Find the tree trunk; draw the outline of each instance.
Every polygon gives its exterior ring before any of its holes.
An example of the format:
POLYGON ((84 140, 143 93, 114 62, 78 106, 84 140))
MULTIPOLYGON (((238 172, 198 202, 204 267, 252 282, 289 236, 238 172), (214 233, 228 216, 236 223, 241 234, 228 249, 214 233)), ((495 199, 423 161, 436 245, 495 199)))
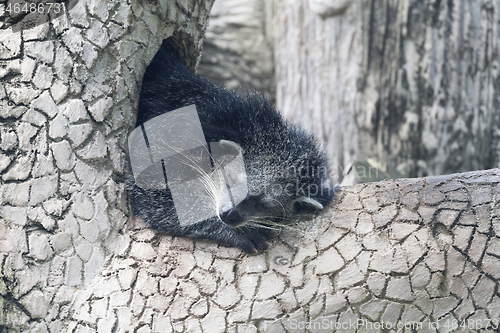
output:
POLYGON ((271 42, 266 33, 266 20, 264 0, 243 1, 225 0, 217 0, 214 5, 210 14, 210 24, 207 29, 206 38, 204 42, 203 52, 198 70, 198 74, 216 84, 225 86, 231 89, 247 91, 255 90, 263 94, 273 103, 275 102, 275 87, 273 54, 271 42))
MULTIPOLYGON (((81 0, 58 16, 47 19, 39 12, 25 15, 22 2, 18 8, 13 0, 0 5, 0 116, 2 121, 0 125, 0 217, 0 331, 69 332, 78 325, 78 332, 88 331, 85 323, 76 321, 75 309, 72 304, 98 292, 95 280, 112 256, 126 256, 131 244, 127 221, 130 213, 123 184, 125 147, 128 131, 134 124, 143 73, 164 39, 172 36, 185 61, 193 68, 197 62, 212 0, 200 1, 89 1, 81 0), (39 23, 28 30, 28 22, 39 23)), ((124 301, 125 294, 117 293, 109 305, 106 299, 104 309, 94 305, 93 311, 112 316, 121 323, 128 318, 126 313, 115 309, 116 303, 124 301)), ((110 319, 99 328, 99 332, 111 331, 114 321, 110 319)))
POLYGON ((267 1, 271 19, 266 25, 274 41, 277 88, 277 106, 290 118, 307 125, 328 142, 328 148, 339 179, 348 164, 357 159, 373 158, 387 163, 408 177, 442 174, 491 168, 499 165, 499 129, 500 107, 498 97, 500 93, 498 63, 500 1, 474 1, 362 0, 358 1, 286 0, 267 1))

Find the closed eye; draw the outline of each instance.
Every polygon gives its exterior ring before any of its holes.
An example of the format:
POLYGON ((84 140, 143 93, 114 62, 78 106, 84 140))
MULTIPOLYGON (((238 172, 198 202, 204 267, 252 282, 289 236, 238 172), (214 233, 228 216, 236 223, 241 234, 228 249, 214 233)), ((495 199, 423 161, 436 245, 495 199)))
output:
POLYGON ((294 214, 297 214, 312 213, 317 211, 323 209, 323 205, 317 201, 311 198, 307 197, 301 197, 294 202, 293 207, 294 214))
POLYGON ((309 205, 305 204, 302 202, 295 202, 293 205, 293 211, 295 215, 307 213, 311 213, 315 211, 315 209, 309 205))

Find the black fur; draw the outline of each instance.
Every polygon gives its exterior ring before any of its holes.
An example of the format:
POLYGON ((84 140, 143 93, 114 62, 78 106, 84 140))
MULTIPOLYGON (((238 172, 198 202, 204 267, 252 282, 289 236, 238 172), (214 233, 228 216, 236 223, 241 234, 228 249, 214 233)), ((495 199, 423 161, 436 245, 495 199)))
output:
MULTIPOLYGON (((192 104, 196 105, 207 143, 223 140, 230 140, 242 146, 250 193, 255 193, 256 188, 288 184, 290 194, 271 197, 275 194, 259 195, 251 195, 239 205, 232 216, 251 215, 261 210, 266 211, 274 221, 287 222, 286 216, 293 216, 292 210, 301 208, 293 201, 304 194, 299 190, 309 189, 312 184, 322 191, 309 196, 325 206, 333 199, 334 190, 328 183, 327 161, 325 155, 312 136, 296 126, 284 120, 280 114, 260 95, 255 93, 240 95, 227 89, 219 87, 192 73, 163 47, 147 69, 143 81, 136 127, 163 113, 192 104), (284 171, 291 167, 303 171, 299 177, 297 172, 279 174, 279 169, 284 171), (271 203, 279 201, 280 207, 276 207, 271 203), (304 170, 316 170, 316 175, 304 170)), ((248 252, 267 248, 267 240, 273 235, 269 230, 248 225, 234 228, 229 226, 217 217, 182 228, 178 222, 170 193, 166 190, 145 190, 135 185, 132 181, 127 185, 135 214, 142 218, 153 227, 173 235, 210 239, 220 243, 239 247, 248 252)))

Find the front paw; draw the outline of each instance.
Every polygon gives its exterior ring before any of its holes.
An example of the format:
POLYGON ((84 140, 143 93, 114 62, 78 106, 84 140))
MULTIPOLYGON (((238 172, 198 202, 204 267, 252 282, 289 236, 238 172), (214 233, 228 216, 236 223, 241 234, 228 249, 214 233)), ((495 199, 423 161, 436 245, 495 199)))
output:
POLYGON ((258 250, 266 250, 270 245, 268 241, 274 238, 275 232, 269 229, 243 227, 238 230, 239 232, 239 236, 234 245, 240 248, 247 253, 254 254, 258 252, 258 250))

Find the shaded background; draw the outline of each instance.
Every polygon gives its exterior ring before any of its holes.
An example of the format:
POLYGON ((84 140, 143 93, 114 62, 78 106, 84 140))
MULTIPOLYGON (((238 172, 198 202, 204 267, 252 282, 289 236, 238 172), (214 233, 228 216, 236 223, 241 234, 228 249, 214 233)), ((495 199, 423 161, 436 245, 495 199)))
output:
POLYGON ((307 127, 328 144, 327 149, 338 181, 353 162, 367 162, 394 176, 417 177, 492 168, 499 165, 499 127, 498 41, 500 1, 415 1, 363 0, 356 1, 282 0, 262 1, 217 0, 213 6, 199 70, 201 75, 231 88, 246 87, 260 91, 269 96, 286 117, 307 127))

